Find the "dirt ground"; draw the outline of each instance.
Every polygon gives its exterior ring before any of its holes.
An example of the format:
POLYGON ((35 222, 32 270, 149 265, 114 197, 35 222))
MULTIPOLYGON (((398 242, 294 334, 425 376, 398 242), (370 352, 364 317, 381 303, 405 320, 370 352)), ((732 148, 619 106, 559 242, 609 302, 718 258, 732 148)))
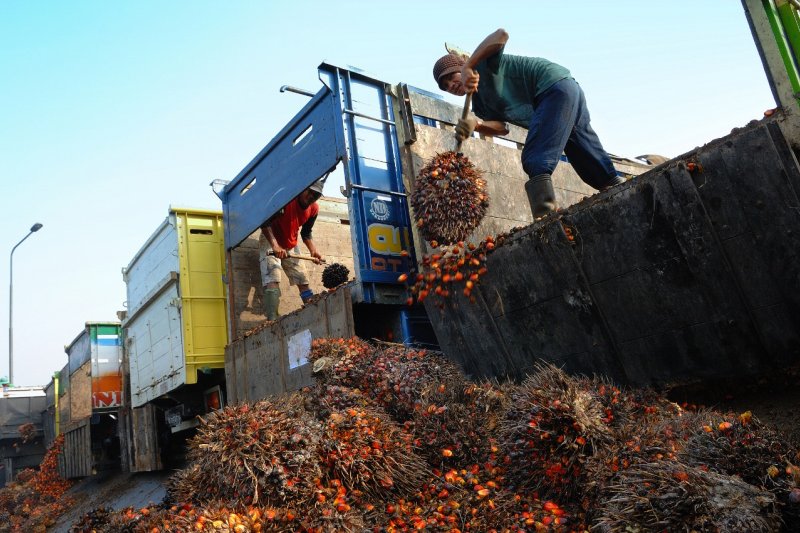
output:
POLYGON ((133 474, 129 473, 111 472, 102 473, 82 480, 67 492, 67 496, 74 498, 76 503, 68 512, 61 516, 54 526, 47 530, 57 533, 68 533, 71 526, 78 521, 86 513, 100 507, 112 508, 118 510, 130 506, 138 509, 152 503, 160 503, 165 495, 165 488, 164 483, 173 472, 169 471, 133 474))
POLYGON ((759 419, 786 435, 788 440, 800 447, 800 385, 790 388, 770 389, 748 392, 734 396, 730 399, 721 402, 719 409, 731 410, 739 413, 750 410, 759 419))

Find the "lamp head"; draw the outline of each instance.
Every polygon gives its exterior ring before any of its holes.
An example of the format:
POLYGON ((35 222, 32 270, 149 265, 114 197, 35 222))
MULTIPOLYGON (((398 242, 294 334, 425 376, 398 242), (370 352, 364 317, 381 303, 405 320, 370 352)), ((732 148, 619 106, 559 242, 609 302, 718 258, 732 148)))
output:
POLYGON ((42 228, 43 226, 42 224, 37 222, 30 228, 30 232, 36 232, 42 228))

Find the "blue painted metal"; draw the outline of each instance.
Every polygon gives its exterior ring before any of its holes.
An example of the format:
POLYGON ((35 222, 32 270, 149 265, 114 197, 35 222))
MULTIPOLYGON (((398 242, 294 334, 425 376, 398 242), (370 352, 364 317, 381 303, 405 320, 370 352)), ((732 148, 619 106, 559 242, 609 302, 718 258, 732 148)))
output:
POLYGON ((434 118, 426 117, 419 115, 413 115, 413 119, 414 123, 428 126, 432 127, 436 127, 437 122, 434 118))
POLYGON ((339 161, 347 157, 337 101, 328 87, 323 87, 308 103, 224 189, 221 194, 223 209, 226 248, 230 250, 240 244, 264 222, 312 183, 334 168, 339 161))
POLYGON ((361 284, 364 303, 373 303, 379 300, 378 285, 396 285, 400 273, 408 272, 416 263, 411 237, 411 222, 404 188, 392 99, 388 85, 352 67, 342 68, 324 62, 318 69, 324 86, 292 120, 222 191, 226 248, 230 250, 241 243, 270 217, 314 181, 343 162, 354 255, 355 278, 361 284))
POLYGON ((420 306, 407 307, 400 310, 400 326, 403 344, 439 350, 439 345, 424 307, 420 306))
POLYGON ((346 184, 350 197, 348 202, 354 251, 355 277, 362 285, 364 300, 369 304, 377 299, 377 284, 395 284, 399 273, 408 272, 415 263, 410 229, 411 224, 402 176, 400 156, 391 98, 387 84, 350 67, 342 68, 324 63, 320 67, 320 76, 329 86, 337 101, 342 124, 346 149, 344 170, 346 184))

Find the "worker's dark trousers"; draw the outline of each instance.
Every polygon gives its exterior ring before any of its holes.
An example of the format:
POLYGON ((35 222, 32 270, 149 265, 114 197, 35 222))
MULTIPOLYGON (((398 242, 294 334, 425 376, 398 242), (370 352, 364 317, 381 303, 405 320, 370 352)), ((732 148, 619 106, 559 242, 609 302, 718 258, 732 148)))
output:
POLYGON ((590 125, 590 117, 583 91, 577 82, 570 77, 557 82, 534 100, 534 110, 524 148, 521 155, 523 168, 529 177, 553 173, 562 153, 565 153, 570 163, 584 182, 597 189, 613 184, 617 174, 609 157, 603 148, 597 135, 590 125))

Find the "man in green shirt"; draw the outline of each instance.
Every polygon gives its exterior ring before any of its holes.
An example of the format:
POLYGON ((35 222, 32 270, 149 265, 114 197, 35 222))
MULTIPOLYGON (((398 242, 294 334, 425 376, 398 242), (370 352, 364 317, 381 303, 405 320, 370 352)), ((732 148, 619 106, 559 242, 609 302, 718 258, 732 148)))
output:
POLYGON ((529 129, 521 156, 523 168, 530 178, 525 186, 535 219, 554 211, 557 207, 551 177, 563 151, 582 181, 597 189, 602 189, 624 182, 618 175, 592 127, 583 91, 566 68, 542 58, 504 54, 504 48, 509 36, 505 30, 499 29, 483 40, 468 59, 454 53, 445 55, 434 64, 433 75, 442 90, 458 96, 473 92, 472 101, 475 115, 459 121, 456 130, 456 137, 462 140, 472 135, 473 131, 490 135, 503 135, 508 133, 507 122, 529 129))

